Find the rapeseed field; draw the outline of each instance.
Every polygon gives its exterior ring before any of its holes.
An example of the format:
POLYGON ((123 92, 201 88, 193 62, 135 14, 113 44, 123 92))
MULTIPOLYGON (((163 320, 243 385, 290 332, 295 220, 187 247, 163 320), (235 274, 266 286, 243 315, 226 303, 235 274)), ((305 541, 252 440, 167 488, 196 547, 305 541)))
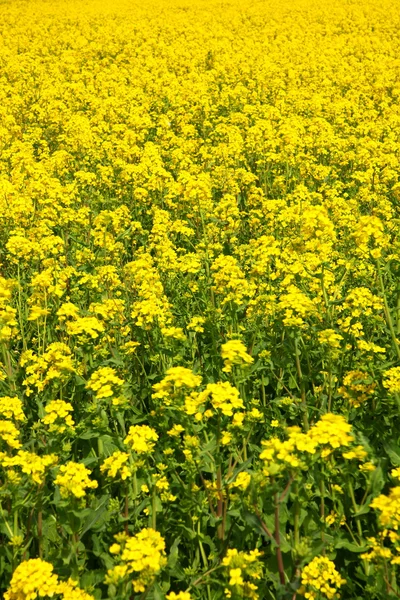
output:
POLYGON ((5 600, 241 600, 381 600, 400 597, 400 6, 396 0, 4 0, 0 1, 0 593, 5 600))

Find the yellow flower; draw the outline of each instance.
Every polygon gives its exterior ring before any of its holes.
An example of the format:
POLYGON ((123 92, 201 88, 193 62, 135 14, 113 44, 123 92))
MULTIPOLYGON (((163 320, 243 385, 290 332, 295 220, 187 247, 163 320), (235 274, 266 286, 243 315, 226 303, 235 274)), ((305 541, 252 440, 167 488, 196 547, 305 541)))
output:
POLYGON ((23 383, 26 387, 26 396, 32 395, 32 387, 34 387, 39 391, 43 391, 46 386, 53 381, 66 382, 76 370, 75 364, 71 350, 67 345, 61 342, 54 342, 47 347, 45 352, 41 356, 37 355, 31 350, 27 350, 21 354, 20 363, 22 367, 25 367, 26 373, 26 377, 23 383))
POLYGON ((224 432, 222 432, 221 443, 223 445, 227 445, 231 442, 232 438, 232 434, 230 432, 226 431, 224 432))
POLYGON ((109 398, 115 394, 115 390, 120 388, 125 381, 117 376, 115 369, 108 367, 102 367, 93 373, 86 387, 95 392, 96 399, 109 398))
POLYGON ((115 543, 110 546, 109 551, 112 554, 119 554, 121 550, 121 548, 120 544, 115 543))
POLYGON ((42 456, 39 456, 35 453, 19 450, 17 454, 13 457, 9 457, 5 455, 0 455, 0 464, 8 470, 11 467, 19 467, 23 473, 29 475, 34 483, 40 485, 44 482, 46 471, 57 464, 59 458, 54 454, 50 454, 42 456))
POLYGON ((9 447, 14 448, 20 448, 22 444, 21 443, 18 438, 19 436, 19 431, 12 422, 4 420, 0 420, 0 437, 9 447))
POLYGON ((383 386, 387 389, 392 393, 400 393, 400 367, 394 367, 384 372, 383 386))
POLYGON ((203 326, 205 322, 205 318, 200 316, 194 316, 187 325, 187 329, 190 330, 194 331, 198 333, 204 332, 204 328, 203 326))
POLYGON ((301 587, 299 591, 305 598, 316 599, 320 593, 329 600, 334 600, 337 596, 338 591, 346 582, 337 571, 333 562, 326 557, 322 556, 316 556, 303 570, 301 576, 301 587))
POLYGON ((230 569, 229 573, 230 577, 229 585, 231 586, 240 585, 238 586, 243 585, 244 581, 242 577, 242 570, 241 568, 238 568, 234 569, 230 569))
POLYGON ((380 512, 379 517, 379 521, 382 527, 395 529, 397 531, 400 526, 400 486, 389 489, 389 495, 381 494, 371 502, 370 506, 380 512))
POLYGON ((49 430, 50 432, 54 431, 62 434, 67 428, 72 429, 74 428, 74 421, 69 413, 74 409, 70 403, 60 400, 50 401, 44 410, 46 414, 42 419, 42 421, 45 425, 49 425, 49 430))
POLYGON ((240 267, 237 260, 233 256, 225 255, 219 255, 214 261, 212 265, 215 292, 223 297, 222 304, 224 305, 230 302, 240 305, 247 298, 251 297, 254 292, 253 286, 246 280, 244 272, 240 267))
POLYGON ((151 528, 147 528, 142 530, 133 537, 127 537, 123 542, 123 548, 120 554, 121 565, 116 565, 113 569, 109 570, 105 582, 108 583, 114 583, 128 574, 133 578, 133 588, 136 593, 142 593, 153 582, 155 577, 166 564, 165 551, 165 544, 164 540, 159 533, 151 528))
POLYGON ((167 600, 192 600, 192 597, 189 592, 182 592, 182 591, 177 593, 173 592, 170 592, 166 597, 167 600))
POLYGON ((49 309, 38 306, 32 306, 29 313, 28 320, 28 321, 32 321, 39 320, 40 318, 48 316, 50 314, 50 310, 49 309))
POLYGON ((350 434, 351 430, 351 427, 341 415, 326 413, 310 430, 309 435, 311 439, 315 441, 320 445, 327 445, 334 449, 343 446, 348 446, 355 438, 350 434))
POLYGON ((205 390, 196 397, 187 397, 185 401, 186 413, 191 414, 196 413, 196 404, 204 404, 209 399, 213 408, 220 411, 224 416, 232 416, 234 411, 241 408, 245 408, 243 402, 239 395, 239 391, 228 382, 209 383, 205 390))
POLYGON ((329 348, 336 349, 340 348, 340 343, 343 338, 340 334, 338 334, 332 329, 326 329, 318 333, 318 339, 320 343, 329 347, 329 348))
POLYGON ((57 575, 53 573, 53 566, 39 558, 37 559, 32 559, 22 562, 15 570, 12 577, 8 591, 4 594, 4 600, 35 600, 38 598, 47 597, 60 596, 65 600, 94 600, 94 597, 77 587, 77 583, 71 579, 64 582, 59 580, 57 575))
POLYGON ((132 475, 131 469, 125 464, 129 461, 129 454, 121 451, 115 451, 110 457, 106 458, 100 468, 101 472, 106 474, 109 478, 113 478, 120 477, 123 482, 132 475))
POLYGON ((128 434, 124 440, 124 443, 138 454, 149 454, 153 452, 155 443, 158 439, 158 435, 154 429, 146 425, 136 425, 130 427, 128 434))
POLYGON ((184 431, 184 427, 178 424, 176 424, 166 433, 170 436, 173 437, 177 437, 184 431))
POLYGON ((58 587, 58 579, 57 575, 53 574, 53 566, 39 558, 22 562, 15 570, 12 577, 8 591, 4 594, 4 600, 34 600, 39 597, 48 596, 52 596, 57 593, 58 587))
POLYGON ((66 323, 66 329, 68 334, 71 335, 83 337, 84 336, 90 339, 95 339, 99 337, 100 333, 104 332, 105 328, 103 324, 96 317, 92 316, 86 317, 79 317, 66 323))
POLYGON ((66 497, 73 496, 79 499, 86 495, 86 489, 96 489, 98 485, 97 481, 90 480, 88 476, 92 473, 83 464, 71 461, 65 465, 62 465, 59 469, 59 473, 56 478, 54 483, 60 486, 60 492, 62 497, 66 497))
POLYGON ((400 467, 397 468, 393 469, 392 469, 390 473, 393 478, 398 479, 400 480, 400 467))
POLYGON ((251 477, 249 473, 242 471, 237 476, 235 480, 232 485, 239 488, 243 490, 246 490, 249 485, 251 481, 251 477))
POLYGON ((234 588, 232 591, 241 598, 249 598, 254 600, 258 600, 257 585, 252 581, 261 579, 262 575, 262 565, 259 559, 262 553, 257 549, 246 552, 240 552, 236 549, 228 549, 226 555, 222 561, 222 566, 227 568, 229 577, 228 588, 228 592, 230 592, 229 588, 234 588))
POLYGON ((359 370, 352 370, 354 371, 349 371, 343 379, 343 386, 339 387, 339 392, 346 398, 349 400, 351 406, 358 407, 369 398, 372 396, 376 387, 376 384, 372 382, 366 372, 359 370))
POLYGON ((155 393, 154 392, 153 398, 158 399, 162 399, 166 405, 170 404, 174 391, 178 391, 184 388, 193 389, 201 384, 202 379, 199 375, 195 375, 191 370, 184 367, 173 367, 167 370, 166 375, 162 381, 152 386, 155 393))
POLYGON ((231 340, 222 345, 221 355, 224 360, 224 366, 222 370, 228 373, 232 371, 232 365, 246 365, 253 363, 254 359, 247 353, 246 348, 242 341, 238 340, 231 340))
POLYGON ((22 409, 23 405, 20 399, 16 397, 2 396, 4 397, 0 397, 0 414, 7 419, 12 419, 16 421, 25 421, 26 419, 25 415, 22 409))

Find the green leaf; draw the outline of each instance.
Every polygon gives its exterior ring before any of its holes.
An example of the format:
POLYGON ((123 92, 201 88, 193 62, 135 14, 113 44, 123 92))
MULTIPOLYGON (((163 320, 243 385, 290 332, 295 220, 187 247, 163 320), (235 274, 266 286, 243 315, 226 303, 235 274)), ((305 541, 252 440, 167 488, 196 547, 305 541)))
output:
POLYGON ((375 496, 379 494, 384 486, 385 483, 383 475, 382 468, 381 467, 377 467, 370 475, 371 486, 373 495, 375 496))
POLYGON ((179 544, 181 540, 180 536, 179 538, 176 538, 171 547, 170 552, 168 559, 168 566, 172 569, 174 568, 176 564, 178 559, 179 549, 179 544))
POLYGON ((335 548, 338 549, 344 548, 352 552, 356 553, 365 552, 368 550, 368 546, 366 545, 361 546, 349 541, 350 540, 343 539, 339 539, 335 544, 335 548))
POLYGON ((87 440, 100 437, 100 433, 92 430, 89 430, 84 433, 78 436, 78 440, 79 439, 87 440))
POLYGON ((393 466, 400 466, 400 449, 398 445, 393 442, 390 444, 384 444, 384 448, 386 452, 391 460, 393 466))
MULTIPOLYGON (((275 540, 268 535, 261 525, 259 518, 255 514, 245 511, 244 518, 246 522, 253 530, 257 531, 259 535, 261 535, 271 542, 274 546, 276 545, 275 540)), ((272 536, 273 532, 273 527, 271 527, 272 523, 268 523, 269 519, 263 516, 263 519, 272 536)))
POLYGON ((91 510, 90 513, 85 522, 81 533, 81 537, 88 531, 93 528, 96 523, 102 518, 104 514, 107 510, 107 503, 110 495, 105 495, 100 498, 98 505, 95 509, 91 510))
POLYGON ((370 506, 366 503, 357 510, 354 514, 355 517, 360 516, 366 514, 370 512, 370 506))

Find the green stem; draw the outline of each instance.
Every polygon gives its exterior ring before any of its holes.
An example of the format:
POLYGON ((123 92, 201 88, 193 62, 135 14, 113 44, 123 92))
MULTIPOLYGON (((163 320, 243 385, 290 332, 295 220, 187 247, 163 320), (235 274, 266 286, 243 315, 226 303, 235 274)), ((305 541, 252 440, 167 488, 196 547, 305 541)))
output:
POLYGON ((377 260, 377 266, 378 278, 381 292, 384 304, 384 311, 386 319, 390 332, 393 344, 397 355, 397 359, 400 360, 400 347, 396 335, 391 314, 387 300, 381 269, 379 260, 377 260))
MULTIPOLYGON (((353 509, 355 514, 357 513, 359 508, 356 502, 355 498, 354 491, 350 478, 348 478, 348 487, 350 496, 352 503, 353 509)), ((361 524, 358 518, 356 517, 355 517, 357 529, 360 539, 360 543, 361 541, 363 536, 362 535, 362 529, 361 524)))
POLYGON ((156 521, 157 517, 156 512, 156 487, 154 484, 152 494, 152 508, 151 521, 151 525, 154 530, 156 530, 156 521))
POLYGON ((283 559, 280 540, 280 527, 279 512, 280 506, 277 493, 275 499, 275 531, 274 533, 276 545, 276 554, 278 566, 279 577, 281 585, 285 585, 286 580, 285 575, 283 559))
POLYGON ((124 507, 124 511, 123 515, 125 520, 124 527, 126 535, 130 534, 129 533, 128 521, 129 515, 129 499, 128 486, 126 486, 125 492, 124 507))
POLYGON ((300 541, 300 504, 298 498, 299 489, 297 480, 294 485, 295 502, 294 503, 294 540, 295 548, 298 548, 300 541))
MULTIPOLYGON (((321 497, 320 508, 320 515, 322 526, 321 535, 321 539, 324 545, 325 543, 325 489, 325 482, 323 478, 322 477, 320 484, 320 493, 321 497)), ((323 548, 323 555, 325 555, 325 545, 323 548)))
POLYGON ((296 368, 299 379, 301 394, 303 413, 303 422, 305 433, 309 430, 308 410, 307 406, 305 389, 304 380, 301 368, 300 359, 300 352, 298 346, 298 341, 296 337, 294 341, 295 345, 295 354, 296 368))

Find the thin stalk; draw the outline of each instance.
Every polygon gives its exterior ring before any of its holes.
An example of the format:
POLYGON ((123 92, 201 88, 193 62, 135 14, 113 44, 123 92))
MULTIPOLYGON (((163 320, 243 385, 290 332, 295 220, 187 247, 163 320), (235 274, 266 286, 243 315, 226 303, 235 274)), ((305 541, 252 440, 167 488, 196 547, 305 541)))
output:
POLYGON ((279 509, 279 501, 276 493, 275 500, 275 540, 277 545, 276 549, 276 553, 280 583, 284 586, 286 581, 283 560, 282 553, 280 545, 280 532, 279 509))
POLYGON ((38 531, 38 548, 39 558, 43 557, 42 539, 43 531, 42 512, 41 505, 38 512, 38 523, 37 527, 38 531))
POLYGON ((152 497, 152 510, 151 521, 151 525, 154 530, 156 530, 156 521, 157 517, 156 512, 156 487, 154 484, 153 488, 152 497))
POLYGON ((128 522, 129 514, 129 499, 128 486, 126 486, 125 494, 124 507, 124 511, 123 516, 125 520, 124 526, 125 532, 128 536, 129 532, 128 522))
POLYGON ((202 580, 210 574, 214 572, 218 569, 221 568, 222 565, 218 565, 218 566, 211 568, 209 570, 204 573, 189 586, 186 591, 188 592, 194 587, 195 587, 202 582, 202 580))
MULTIPOLYGON (((199 540, 199 544, 200 552, 204 565, 205 569, 209 568, 208 567, 208 562, 204 547, 200 539, 199 540)), ((207 596, 208 600, 211 600, 211 589, 209 585, 206 586, 207 592, 207 596)), ((198 522, 198 531, 199 537, 201 533, 200 524, 200 519, 198 522)))
POLYGON ((262 404, 265 409, 266 406, 266 398, 265 387, 263 382, 261 382, 261 386, 262 400, 262 404))
POLYGON ((295 354, 296 368, 299 379, 300 384, 301 394, 303 413, 303 423, 305 432, 309 431, 309 427, 308 412, 306 398, 305 388, 303 376, 301 368, 300 359, 300 352, 298 346, 298 341, 296 337, 294 341, 295 345, 295 354))
POLYGON ((377 260, 377 267, 378 277, 380 289, 384 304, 384 311, 386 319, 390 332, 393 344, 395 350, 397 355, 397 358, 400 362, 400 347, 396 335, 391 314, 387 300, 381 269, 379 260, 377 260))
MULTIPOLYGON (((222 478, 221 467, 219 467, 217 473, 217 491, 218 495, 217 508, 217 515, 219 518, 223 518, 224 508, 224 502, 222 486, 222 478)), ((223 540, 224 534, 224 523, 221 523, 218 527, 217 533, 219 539, 223 540)))
MULTIPOLYGON (((324 532, 325 526, 325 483, 323 478, 322 477, 320 484, 320 494, 321 498, 320 507, 320 516, 322 524, 321 537, 323 544, 325 544, 325 530, 324 532)), ((324 545, 322 552, 324 556, 325 554, 325 546, 324 545)))
POLYGON ((254 505, 255 513, 258 519, 263 530, 271 540, 274 540, 274 536, 273 535, 269 530, 262 518, 260 513, 257 507, 255 506, 254 505))
POLYGON ((294 540, 295 548, 299 547, 300 539, 300 504, 298 499, 298 495, 299 491, 298 483, 296 480, 294 487, 295 500, 294 505, 294 540))
POLYGON ((397 315, 396 320, 396 331, 397 335, 400 335, 400 289, 398 289, 397 301, 396 310, 397 315))
MULTIPOLYGON (((353 487, 350 479, 348 479, 348 486, 349 492, 353 507, 354 513, 358 513, 358 506, 355 499, 353 487)), ((360 538, 360 542, 361 542, 362 536, 362 529, 361 524, 358 518, 356 517, 355 517, 357 529, 360 538)))
POLYGON ((24 321, 22 313, 22 303, 21 294, 20 271, 20 267, 18 262, 17 273, 19 274, 17 275, 18 279, 18 310, 19 320, 20 330, 23 346, 23 350, 26 350, 27 346, 24 329, 24 321))

